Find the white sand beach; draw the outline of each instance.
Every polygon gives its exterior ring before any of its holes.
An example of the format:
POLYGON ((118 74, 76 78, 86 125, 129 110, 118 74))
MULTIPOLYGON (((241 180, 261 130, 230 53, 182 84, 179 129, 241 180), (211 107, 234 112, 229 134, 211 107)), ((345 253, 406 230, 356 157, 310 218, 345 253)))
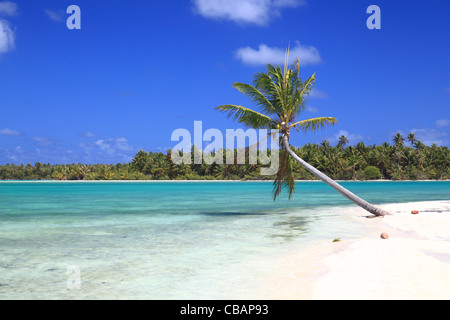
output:
POLYGON ((266 299, 290 299, 345 300, 350 299, 367 300, 383 299, 387 300, 432 299, 450 299, 450 201, 432 201, 383 205, 382 207, 394 215, 382 218, 366 219, 362 217, 367 215, 364 210, 357 208, 349 209, 348 213, 368 224, 373 225, 373 232, 362 238, 349 240, 342 239, 338 242, 327 241, 312 245, 306 252, 290 254, 276 261, 272 279, 268 280, 261 290, 261 294, 266 299), (379 236, 384 232, 388 234, 389 239, 383 239, 379 236), (418 210, 420 214, 411 214, 411 210, 418 210))

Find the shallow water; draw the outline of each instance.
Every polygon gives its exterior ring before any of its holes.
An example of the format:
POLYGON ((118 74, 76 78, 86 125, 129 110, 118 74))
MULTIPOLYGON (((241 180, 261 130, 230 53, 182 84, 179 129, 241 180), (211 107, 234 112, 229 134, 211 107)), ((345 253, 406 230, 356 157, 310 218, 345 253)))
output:
MULTIPOLYGON (((318 182, 297 182, 296 194, 289 201, 284 193, 275 203, 271 196, 272 182, 0 182, 0 299, 207 299, 252 298, 253 284, 270 274, 270 257, 303 248, 316 240, 340 238, 345 239, 357 237, 369 231, 366 226, 345 213, 355 206, 324 183, 318 182)), ((344 186, 373 204, 416 201, 450 200, 450 182, 342 182, 344 186)))

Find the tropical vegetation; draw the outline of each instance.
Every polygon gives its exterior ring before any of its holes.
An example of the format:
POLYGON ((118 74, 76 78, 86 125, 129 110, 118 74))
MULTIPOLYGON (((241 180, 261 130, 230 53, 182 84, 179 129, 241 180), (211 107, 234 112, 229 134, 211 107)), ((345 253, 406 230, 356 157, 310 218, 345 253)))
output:
MULTIPOLYGON (((318 144, 314 143, 308 143, 300 147, 291 146, 292 150, 306 161, 332 178, 338 180, 370 180, 378 178, 367 172, 366 168, 373 167, 379 170, 381 179, 396 180, 443 180, 450 179, 450 151, 448 147, 434 144, 427 146, 417 139, 407 145, 385 142, 378 145, 366 145, 363 141, 353 145, 348 145, 348 139, 344 136, 333 146, 329 141, 325 140, 318 144)), ((40 162, 24 164, 8 164, 0 165, 0 180, 7 180, 273 180, 276 176, 260 176, 261 164, 249 164, 235 165, 215 164, 184 164, 174 165, 170 159, 170 149, 166 152, 148 152, 140 150, 129 163, 108 164, 45 164, 40 162)), ((292 168, 295 180, 313 180, 317 179, 299 164, 294 162, 292 168)))

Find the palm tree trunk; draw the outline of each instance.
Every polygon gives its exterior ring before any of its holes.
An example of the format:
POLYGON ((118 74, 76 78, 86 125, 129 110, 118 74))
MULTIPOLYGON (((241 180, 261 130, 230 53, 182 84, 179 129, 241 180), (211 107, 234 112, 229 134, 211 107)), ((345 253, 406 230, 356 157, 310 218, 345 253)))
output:
POLYGON ((302 159, 290 149, 288 139, 285 134, 282 138, 282 142, 283 146, 291 157, 301 164, 304 168, 316 177, 324 182, 333 188, 341 194, 359 206, 376 216, 382 216, 389 215, 391 214, 371 204, 360 198, 348 190, 343 187, 323 173, 312 166, 306 162, 302 159))

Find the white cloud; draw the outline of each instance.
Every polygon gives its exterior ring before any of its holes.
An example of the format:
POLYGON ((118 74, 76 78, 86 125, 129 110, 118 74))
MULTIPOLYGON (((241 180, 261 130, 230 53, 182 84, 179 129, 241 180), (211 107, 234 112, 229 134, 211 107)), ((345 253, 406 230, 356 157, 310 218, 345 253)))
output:
POLYGON ((59 22, 64 21, 65 15, 64 11, 60 10, 61 11, 56 11, 48 9, 46 9, 45 12, 48 17, 53 20, 59 22))
POLYGON ((448 133, 443 131, 440 131, 436 129, 432 128, 422 128, 420 129, 415 129, 411 130, 415 135, 418 140, 422 141, 424 144, 429 146, 435 143, 439 146, 444 145, 448 145, 449 143, 448 137, 448 133))
POLYGON ((266 25, 274 17, 280 16, 280 10, 283 8, 296 7, 304 4, 304 0, 193 0, 196 12, 207 18, 214 19, 229 20, 238 23, 247 23, 259 25, 266 25))
POLYGON ((436 126, 442 128, 440 127, 444 127, 450 125, 450 120, 446 119, 438 119, 436 122, 436 126))
POLYGON ((314 88, 311 92, 310 91, 309 97, 315 99, 325 99, 329 97, 328 93, 327 93, 324 91, 319 90, 314 88))
POLYGON ((350 144, 352 144, 360 142, 363 138, 363 136, 359 134, 352 134, 345 130, 341 130, 333 136, 327 139, 329 142, 333 144, 338 142, 340 137, 343 135, 348 139, 350 144))
POLYGON ((10 128, 4 128, 6 129, 1 129, 0 131, 0 135, 13 136, 21 136, 24 135, 20 132, 15 130, 8 129, 10 128))
POLYGON ((130 144, 127 138, 123 137, 116 138, 110 138, 100 139, 90 142, 85 142, 77 143, 82 152, 77 156, 82 159, 85 163, 110 163, 129 162, 133 158, 134 154, 142 148, 130 144))
POLYGON ((305 109, 306 112, 314 113, 318 113, 319 111, 319 109, 315 107, 311 106, 306 106, 305 109))
POLYGON ((99 135, 95 133, 89 132, 84 132, 86 133, 82 133, 81 136, 87 138, 95 138, 99 137, 99 135))
POLYGON ((32 137, 31 140, 41 146, 47 146, 59 144, 60 142, 58 139, 45 137, 32 137))
POLYGON ((8 16, 12 16, 16 15, 18 7, 14 2, 8 1, 2 1, 4 2, 0 2, 0 15, 8 16))
MULTIPOLYGON (((0 54, 5 53, 14 49, 15 47, 15 36, 14 32, 11 28, 9 22, 3 19, 0 19, 0 54)), ((18 6, 14 2, 8 1, 0 2, 0 16, 13 16, 17 14, 18 6)))
POLYGON ((43 163, 76 163, 80 162, 89 164, 96 163, 108 163, 112 164, 130 162, 136 152, 143 148, 131 145, 126 138, 114 138, 90 140, 78 143, 75 145, 70 145, 58 139, 46 137, 35 137, 28 139, 28 143, 23 146, 4 148, 0 147, 0 164, 11 162, 18 164, 31 162, 32 163, 39 161, 43 163))
POLYGON ((15 48, 15 37, 14 33, 10 27, 8 21, 4 20, 0 20, 0 54, 10 51, 15 48))
POLYGON ((94 144, 101 150, 111 155, 117 152, 123 152, 123 151, 127 152, 131 151, 135 148, 131 146, 130 146, 127 139, 123 137, 122 137, 117 138, 100 139, 94 142, 94 144))
POLYGON ((409 129, 406 133, 401 130, 397 130, 394 134, 398 132, 406 138, 409 132, 414 133, 416 138, 426 145, 430 146, 434 143, 439 146, 449 146, 450 142, 449 136, 450 136, 448 129, 450 125, 450 119, 439 119, 435 121, 436 127, 434 128, 417 128, 410 130, 409 129))
MULTIPOLYGON (((264 65, 268 63, 282 65, 284 65, 285 53, 285 48, 270 47, 265 44, 260 44, 257 50, 249 47, 239 48, 236 53, 237 58, 243 63, 247 65, 264 65)), ((289 63, 294 62, 298 57, 301 65, 316 64, 321 62, 321 58, 318 50, 314 47, 301 45, 300 42, 296 41, 295 46, 289 49, 289 63)))

